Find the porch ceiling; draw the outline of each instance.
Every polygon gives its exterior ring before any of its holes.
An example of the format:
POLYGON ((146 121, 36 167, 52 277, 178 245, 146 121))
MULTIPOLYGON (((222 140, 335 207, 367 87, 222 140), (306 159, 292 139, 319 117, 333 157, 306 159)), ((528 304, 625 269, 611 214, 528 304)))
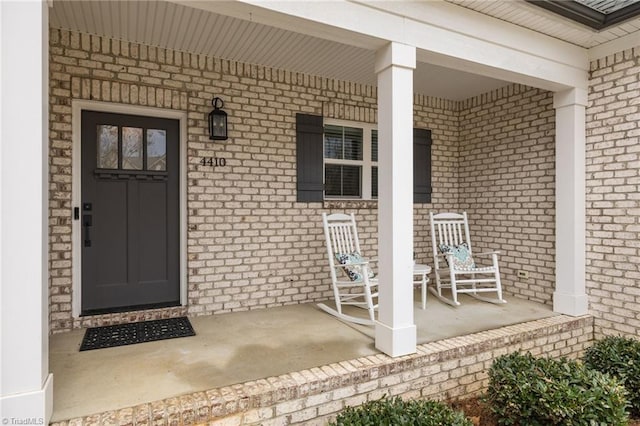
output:
MULTIPOLYGON (((171 49, 205 54, 222 58, 372 85, 377 84, 374 69, 375 49, 383 45, 383 41, 355 34, 348 44, 303 34, 175 3, 162 1, 94 1, 54 0, 50 13, 50 26, 94 34, 171 49)), ((454 100, 462 100, 510 84, 504 81, 427 63, 418 62, 414 78, 414 91, 421 94, 454 100)))
MULTIPOLYGON (((111 1, 105 0, 54 0, 50 13, 50 26, 79 31, 171 49, 205 54, 222 58, 372 85, 376 83, 374 68, 375 51, 384 44, 384 40, 345 30, 337 30, 328 24, 318 33, 306 32, 307 22, 283 15, 266 23, 259 23, 246 2, 225 1, 205 2, 194 0, 111 1)), ((595 56, 608 45, 629 38, 640 39, 640 18, 632 19, 601 31, 597 31, 532 5, 523 0, 504 1, 466 0, 444 0, 452 7, 497 18, 494 22, 505 21, 594 51, 595 56)), ((414 80, 414 92, 454 100, 462 100, 508 84, 489 73, 482 76, 446 62, 428 63, 419 55, 414 80)), ((375 5, 382 8, 386 2, 379 2, 375 5)))

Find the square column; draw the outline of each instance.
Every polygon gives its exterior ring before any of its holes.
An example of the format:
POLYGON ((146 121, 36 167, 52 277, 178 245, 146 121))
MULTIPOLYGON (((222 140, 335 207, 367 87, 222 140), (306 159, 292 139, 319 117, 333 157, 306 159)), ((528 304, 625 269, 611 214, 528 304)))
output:
POLYGON ((0 63, 0 211, 0 420, 1 424, 48 424, 52 413, 53 397, 53 378, 49 373, 48 330, 49 315, 48 266, 48 35, 48 3, 39 1, 21 2, 0 2, 0 40, 2 53, 0 63))
POLYGON ((585 289, 586 251, 586 211, 585 194, 586 190, 585 161, 585 132, 587 93, 585 89, 574 88, 554 94, 554 106, 556 113, 556 286, 553 298, 554 312, 575 316, 588 314, 588 299, 585 289))
POLYGON ((378 182, 379 186, 378 209, 379 298, 378 319, 375 329, 375 347, 391 356, 400 356, 416 352, 416 329, 413 316, 413 163, 413 71, 416 65, 416 51, 415 47, 392 42, 377 52, 375 68, 378 82, 378 123, 379 153, 378 182))

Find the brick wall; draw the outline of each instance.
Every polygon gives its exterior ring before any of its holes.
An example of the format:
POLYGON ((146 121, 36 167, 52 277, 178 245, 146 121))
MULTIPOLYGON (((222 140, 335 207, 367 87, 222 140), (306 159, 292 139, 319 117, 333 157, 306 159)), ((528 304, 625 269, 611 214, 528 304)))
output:
MULTIPOLYGON (((97 325, 153 317, 184 314, 184 308, 73 319, 71 314, 72 288, 71 217, 72 154, 71 103, 76 99, 148 106, 186 111, 188 116, 187 164, 188 252, 188 313, 193 315, 229 312, 326 299, 331 297, 320 218, 322 211, 356 211, 365 253, 375 251, 377 230, 376 202, 346 203, 296 203, 295 136, 295 113, 300 112, 322 114, 326 117, 369 122, 376 122, 376 91, 373 87, 142 45, 53 28, 50 34, 50 265, 51 331, 59 332, 83 325, 97 325), (214 144, 208 140, 206 119, 213 95, 223 97, 229 118, 231 140, 214 144), (212 169, 199 165, 201 157, 225 157, 227 168, 212 169)), ((415 234, 418 261, 429 260, 428 209, 453 209, 457 208, 458 123, 457 102, 415 96, 415 125, 433 130, 433 203, 416 208, 415 234)))
POLYGON ((591 62, 589 97, 587 112, 586 167, 587 179, 587 287, 591 312, 596 318, 596 337, 621 334, 637 337, 640 326, 640 244, 638 236, 640 231, 640 193, 638 189, 640 177, 640 46, 591 62))
POLYGON ((414 240, 417 261, 433 265, 429 219, 429 211, 437 212, 458 210, 459 188, 459 115, 458 110, 459 106, 457 102, 455 110, 446 107, 446 101, 432 99, 422 96, 416 96, 417 102, 414 106, 414 118, 416 127, 432 129, 432 185, 433 189, 432 204, 426 208, 414 208, 414 240))
POLYGON ((475 252, 498 250, 503 288, 506 293, 551 305, 555 282, 555 113, 553 108, 552 93, 520 85, 514 85, 460 102, 459 203, 460 209, 468 212, 471 236, 475 252), (528 271, 529 279, 521 279, 516 276, 518 270, 528 271))

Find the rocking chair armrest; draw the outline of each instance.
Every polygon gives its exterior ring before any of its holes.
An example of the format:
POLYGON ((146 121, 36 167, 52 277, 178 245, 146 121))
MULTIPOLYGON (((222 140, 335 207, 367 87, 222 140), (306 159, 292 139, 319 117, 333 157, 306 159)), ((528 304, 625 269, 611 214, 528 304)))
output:
POLYGON ((472 255, 477 256, 484 256, 496 254, 501 254, 501 252, 496 250, 497 251, 492 251, 479 253, 475 253, 472 255))
POLYGON ((354 266, 369 265, 370 261, 369 260, 365 260, 361 262, 351 262, 346 264, 336 263, 334 264, 336 268, 340 268, 338 267, 345 268, 354 266))
POLYGON ((438 262, 439 257, 441 259, 443 259, 439 261, 448 261, 449 256, 452 256, 452 253, 437 253, 435 256, 435 262, 438 262))
POLYGON ((441 257, 442 258, 448 262, 447 258, 448 259, 453 256, 453 253, 441 253, 437 254, 437 257, 441 257))
POLYGON ((444 267, 438 267, 435 269, 442 270, 448 270, 453 263, 451 259, 454 255, 451 253, 438 253, 436 256, 435 263, 437 264, 440 262, 445 261, 446 263, 444 267), (442 260, 438 261, 437 257, 438 258, 442 258, 442 260))

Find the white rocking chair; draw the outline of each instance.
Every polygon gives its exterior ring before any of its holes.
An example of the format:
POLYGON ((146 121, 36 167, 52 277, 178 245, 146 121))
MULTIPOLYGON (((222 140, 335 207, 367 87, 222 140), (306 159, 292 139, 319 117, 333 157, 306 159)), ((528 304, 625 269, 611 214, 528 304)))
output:
POLYGON ((453 306, 459 306, 458 294, 465 293, 480 300, 492 303, 501 304, 506 303, 502 296, 502 292, 498 260, 499 251, 494 251, 472 255, 472 250, 466 211, 462 214, 454 213, 448 213, 434 214, 430 211, 430 222, 436 282, 436 288, 429 289, 438 299, 453 306), (490 257, 491 266, 479 266, 475 264, 473 255, 477 258, 484 257, 490 257), (492 292, 497 293, 497 298, 480 297, 479 293, 492 292), (442 289, 450 289, 452 298, 448 298, 442 295, 442 289))
POLYGON ((366 325, 373 325, 375 321, 375 311, 378 305, 373 303, 378 298, 377 285, 377 279, 373 278, 370 266, 370 261, 361 257, 361 253, 354 214, 330 214, 322 213, 324 233, 325 235, 336 308, 334 309, 324 304, 317 304, 322 310, 345 321, 366 325), (343 314, 343 307, 348 305, 366 309, 368 314, 366 318, 343 314))

